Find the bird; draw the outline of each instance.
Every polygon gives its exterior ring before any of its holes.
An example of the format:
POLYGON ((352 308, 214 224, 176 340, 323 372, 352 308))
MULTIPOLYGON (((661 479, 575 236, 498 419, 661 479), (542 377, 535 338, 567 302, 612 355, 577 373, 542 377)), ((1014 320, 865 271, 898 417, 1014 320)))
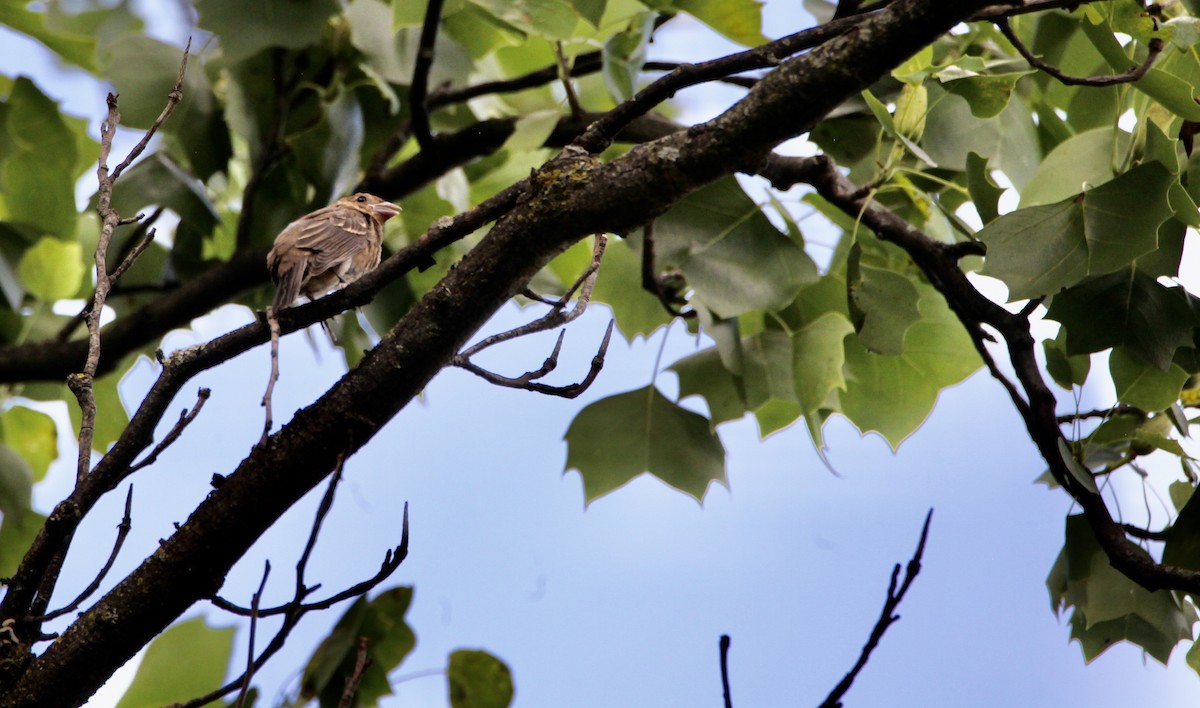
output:
POLYGON ((384 223, 401 212, 401 207, 372 194, 356 193, 310 213, 290 223, 280 232, 267 256, 267 264, 271 277, 277 288, 273 308, 278 311, 291 306, 301 294, 314 299, 354 281, 379 265, 384 223))

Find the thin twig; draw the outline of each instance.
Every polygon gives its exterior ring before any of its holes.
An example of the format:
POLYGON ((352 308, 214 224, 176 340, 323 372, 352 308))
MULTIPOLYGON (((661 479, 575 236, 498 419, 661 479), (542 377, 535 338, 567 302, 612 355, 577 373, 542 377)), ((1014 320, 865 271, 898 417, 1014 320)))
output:
POLYGON ((374 662, 368 653, 369 641, 364 635, 357 638, 357 651, 355 664, 352 674, 346 678, 342 694, 337 708, 349 708, 354 705, 355 696, 367 668, 374 662))
MULTIPOLYGON (((265 411, 264 425, 259 444, 265 444, 269 435, 272 424, 272 397, 274 387, 279 375, 278 355, 279 351, 280 327, 273 306, 268 305, 265 312, 270 334, 270 371, 267 386, 262 399, 261 404, 265 411)), ((326 322, 322 320, 327 332, 331 333, 326 322)))
POLYGON ((901 618, 895 612, 921 569, 921 563, 928 535, 933 510, 931 508, 926 517, 916 550, 906 567, 903 582, 897 587, 901 566, 898 562, 893 569, 885 602, 880 615, 855 665, 835 687, 821 704, 821 708, 832 708, 842 706, 841 699, 849 689, 857 676, 865 666, 871 655, 889 626, 901 618))
POLYGON ((240 688, 235 703, 235 708, 242 708, 249 691, 250 685, 255 669, 255 640, 258 616, 258 607, 271 570, 270 561, 266 560, 264 564, 264 571, 258 589, 252 596, 250 622, 248 636, 247 668, 243 674, 240 688))
POLYGON ((413 71, 413 76, 409 92, 412 133, 423 150, 431 144, 432 136, 427 98, 429 75, 434 59, 436 39, 444 0, 428 0, 413 71))
POLYGON ((1044 72, 1065 85, 1076 86, 1102 87, 1135 82, 1144 77, 1164 49, 1164 42, 1157 37, 1150 39, 1147 44, 1148 52, 1143 62, 1119 74, 1104 76, 1092 76, 1080 77, 1066 74, 1056 67, 1045 62, 1035 55, 1017 36, 1013 30, 1007 16, 999 16, 993 22, 1018 52, 1031 66, 1044 72))
POLYGON ((118 532, 109 557, 102 568, 87 587, 71 602, 65 606, 33 619, 38 622, 45 622, 74 611, 96 591, 112 567, 131 529, 131 509, 133 488, 131 484, 127 492, 122 520, 117 526, 118 532))
POLYGON ((197 400, 190 411, 186 408, 181 411, 180 417, 172 428, 159 444, 142 460, 130 466, 129 473, 137 471, 154 463, 160 454, 178 439, 186 427, 195 420, 204 404, 210 396, 211 390, 203 387, 198 390, 197 400))
POLYGON ((724 708, 732 708, 730 685, 728 666, 728 654, 731 642, 729 635, 721 635, 719 642, 720 662, 720 668, 723 692, 724 708))
POLYGON ((116 181, 119 177, 145 149, 156 132, 171 115, 183 96, 183 85, 192 37, 189 36, 183 54, 177 76, 177 80, 172 90, 168 95, 168 100, 160 114, 145 132, 140 140, 130 151, 122 162, 112 172, 110 183, 116 181))
POLYGON ((572 73, 571 63, 568 62, 563 50, 562 41, 557 41, 553 44, 558 67, 559 77, 564 89, 568 105, 572 116, 579 118, 585 114, 571 79, 572 73))
POLYGON ((597 353, 593 358, 588 374, 579 382, 565 386, 550 386, 536 381, 555 369, 565 333, 561 332, 551 353, 540 367, 517 377, 508 377, 486 370, 470 361, 471 357, 484 349, 506 341, 555 328, 575 320, 586 310, 607 242, 604 234, 596 234, 591 264, 559 300, 551 301, 538 297, 533 298, 551 305, 552 310, 539 319, 516 328, 487 337, 454 357, 449 364, 465 369, 496 385, 569 398, 575 398, 589 387, 603 367, 604 360, 611 337, 614 322, 610 322, 597 353), (569 310, 564 309, 577 290, 578 294, 574 307, 569 310))

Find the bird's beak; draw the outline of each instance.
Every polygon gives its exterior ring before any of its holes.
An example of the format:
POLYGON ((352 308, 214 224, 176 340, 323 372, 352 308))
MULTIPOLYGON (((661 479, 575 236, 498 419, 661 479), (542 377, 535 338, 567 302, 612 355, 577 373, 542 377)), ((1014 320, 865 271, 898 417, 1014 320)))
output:
POLYGON ((384 201, 370 206, 371 209, 377 214, 381 221, 384 221, 399 214, 403 210, 399 206, 389 202, 384 201))

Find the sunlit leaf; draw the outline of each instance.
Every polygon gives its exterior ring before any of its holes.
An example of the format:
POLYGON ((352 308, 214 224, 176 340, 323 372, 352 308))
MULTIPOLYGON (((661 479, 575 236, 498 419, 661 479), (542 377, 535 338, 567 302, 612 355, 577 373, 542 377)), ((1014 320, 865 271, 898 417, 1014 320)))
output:
POLYGON ((33 481, 39 481, 45 476, 50 464, 58 457, 57 442, 57 429, 53 420, 46 414, 24 406, 17 405, 0 414, 0 432, 5 443, 19 454, 29 464, 33 481))
POLYGON ((514 694, 514 688, 510 670, 505 663, 485 651, 460 649, 451 653, 446 674, 451 708, 505 708, 510 705, 514 694))
POLYGON ((196 4, 199 11, 199 26, 218 35, 226 59, 231 62, 247 58, 269 47, 300 49, 316 43, 321 37, 329 17, 339 11, 337 0, 201 0, 196 4), (247 17, 261 18, 262 21, 248 22, 247 17))
POLYGON ((76 242, 65 242, 47 236, 26 251, 18 267, 18 275, 25 289, 36 298, 49 303, 76 295, 80 289, 86 269, 83 260, 82 246, 76 242))
POLYGON ((130 686, 117 704, 117 708, 148 708, 186 701, 214 690, 223 684, 231 656, 234 628, 210 628, 202 617, 178 623, 169 628, 149 645, 130 686), (180 670, 180 657, 187 657, 187 670, 180 670))
POLYGON ((1159 369, 1125 347, 1116 347, 1109 356, 1109 366, 1118 400, 1146 411, 1162 411, 1178 400, 1181 389, 1188 378, 1188 373, 1177 365, 1172 365, 1165 371, 1159 369))

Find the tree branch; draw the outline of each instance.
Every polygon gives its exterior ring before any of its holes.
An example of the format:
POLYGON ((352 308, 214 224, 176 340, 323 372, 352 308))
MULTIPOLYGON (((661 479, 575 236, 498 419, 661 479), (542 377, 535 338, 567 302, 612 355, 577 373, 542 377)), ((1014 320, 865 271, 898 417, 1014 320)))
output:
POLYGON ((901 618, 895 612, 920 571, 933 510, 931 509, 927 514, 916 550, 906 566, 903 581, 897 586, 901 566, 898 562, 893 568, 883 609, 866 642, 855 665, 834 688, 821 704, 821 708, 838 708, 842 706, 841 700, 868 661, 872 653, 889 627, 901 618))
POLYGON ((1054 78, 1064 85, 1079 86, 1102 87, 1136 82, 1145 76, 1165 47, 1163 41, 1158 38, 1153 38, 1147 43, 1148 53, 1142 63, 1116 75, 1081 77, 1068 75, 1037 57, 1017 36, 1013 30, 1007 16, 1000 16, 994 22, 1005 37, 1029 64, 1054 78))

